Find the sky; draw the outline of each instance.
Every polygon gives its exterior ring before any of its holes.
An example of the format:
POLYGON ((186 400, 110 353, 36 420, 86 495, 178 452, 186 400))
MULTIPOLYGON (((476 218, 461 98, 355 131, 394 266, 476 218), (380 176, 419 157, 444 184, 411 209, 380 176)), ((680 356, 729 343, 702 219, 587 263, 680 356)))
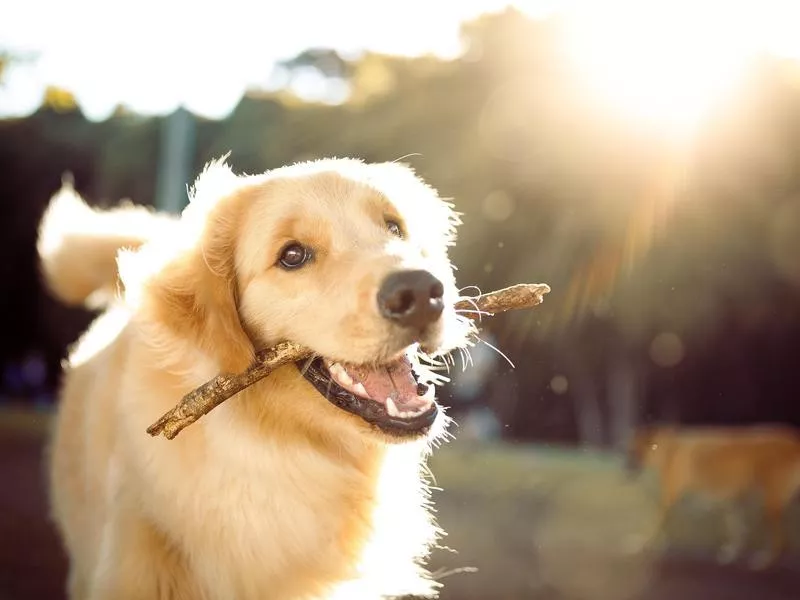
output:
MULTIPOLYGON (((709 100, 729 87, 748 55, 763 49, 800 58, 800 0, 500 0, 285 0, 278 2, 251 0, 196 1, 170 0, 7 0, 0 10, 0 50, 25 59, 9 67, 0 90, 0 117, 30 115, 40 104, 47 85, 71 90, 88 119, 103 120, 120 104, 145 115, 170 113, 180 105, 201 116, 221 119, 233 109, 247 89, 275 86, 275 63, 311 47, 332 47, 349 56, 365 50, 410 56, 431 53, 447 58, 460 54, 459 23, 511 4, 534 18, 571 10, 577 24, 573 41, 576 60, 584 66, 587 77, 624 110, 691 120, 709 100)), ((307 80, 301 92, 312 98, 319 90, 319 81, 307 80)))
MULTIPOLYGON (((183 2, 175 0, 69 0, 23 0, 6 4, 0 15, 0 50, 35 59, 12 66, 0 91, 0 116, 23 116, 38 108, 47 84, 71 90, 88 119, 104 120, 120 102, 142 114, 165 114, 182 104, 191 111, 210 118, 221 118, 232 110, 248 87, 268 87, 275 62, 295 55, 310 47, 332 47, 346 54, 368 50, 403 55, 432 53, 446 58, 460 53, 459 21, 502 8, 509 2, 501 0, 405 0, 401 2, 377 0, 286 0, 279 2, 240 0, 183 2)), ((547 0, 513 3, 530 15, 547 12, 553 2, 547 0)))

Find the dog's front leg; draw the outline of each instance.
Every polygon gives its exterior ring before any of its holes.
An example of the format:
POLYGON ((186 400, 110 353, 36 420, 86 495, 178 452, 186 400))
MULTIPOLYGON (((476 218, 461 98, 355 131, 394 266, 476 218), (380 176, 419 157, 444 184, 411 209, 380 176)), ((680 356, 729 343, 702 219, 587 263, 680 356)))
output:
POLYGON ((787 546, 785 515, 786 504, 791 496, 791 492, 782 486, 773 483, 765 487, 763 498, 763 517, 768 537, 768 546, 757 552, 750 560, 750 567, 757 570, 765 569, 774 565, 783 555, 787 546))
POLYGON ((183 560, 178 551, 169 545, 168 541, 154 526, 138 515, 127 513, 118 513, 106 526, 100 555, 91 584, 88 600, 193 600, 204 598, 188 576, 183 560))
POLYGON ((748 539, 748 530, 737 498, 732 503, 723 507, 723 513, 725 528, 725 539, 717 554, 717 559, 720 564, 727 564, 733 562, 738 558, 747 545, 748 539))

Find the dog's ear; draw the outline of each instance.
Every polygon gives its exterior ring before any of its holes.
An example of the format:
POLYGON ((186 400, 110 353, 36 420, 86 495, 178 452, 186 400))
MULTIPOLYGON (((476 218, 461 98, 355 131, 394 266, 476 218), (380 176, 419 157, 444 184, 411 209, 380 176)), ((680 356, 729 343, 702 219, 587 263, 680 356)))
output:
POLYGON ((208 356, 215 360, 222 372, 241 372, 251 364, 254 358, 254 347, 241 323, 237 305, 237 284, 235 262, 236 233, 239 220, 235 213, 240 212, 241 198, 226 198, 224 207, 219 206, 207 214, 201 231, 192 245, 169 262, 146 283, 145 299, 148 314, 173 334, 192 343, 208 356))

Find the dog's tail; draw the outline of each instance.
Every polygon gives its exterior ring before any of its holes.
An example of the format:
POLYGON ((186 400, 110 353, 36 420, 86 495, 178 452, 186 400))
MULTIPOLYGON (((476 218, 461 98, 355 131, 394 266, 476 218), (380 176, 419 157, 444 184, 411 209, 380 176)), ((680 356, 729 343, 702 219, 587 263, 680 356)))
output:
POLYGON ((114 208, 102 210, 90 207, 73 188, 71 177, 65 176, 60 190, 52 197, 40 223, 37 245, 38 254, 45 282, 54 295, 66 304, 99 307, 109 302, 121 289, 117 264, 117 254, 122 248, 136 249, 175 223, 175 216, 156 213, 145 207, 126 202, 114 208))

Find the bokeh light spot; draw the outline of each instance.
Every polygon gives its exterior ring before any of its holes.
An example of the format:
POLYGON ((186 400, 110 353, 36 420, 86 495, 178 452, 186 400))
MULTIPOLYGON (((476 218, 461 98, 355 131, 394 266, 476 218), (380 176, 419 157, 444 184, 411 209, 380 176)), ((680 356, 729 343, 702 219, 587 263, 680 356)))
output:
POLYGON ((501 190, 495 190, 486 196, 482 205, 482 210, 485 217, 490 220, 496 222, 500 222, 505 221, 513 215, 515 208, 515 204, 514 199, 505 192, 501 190))
POLYGON ((550 387, 553 392, 560 395, 565 394, 568 390, 569 386, 568 379, 564 375, 558 374, 553 377, 550 382, 550 387))
POLYGON ((652 340, 649 351, 650 356, 654 363, 662 367, 671 367, 675 366, 681 362, 685 354, 683 342, 677 334, 670 332, 661 332, 652 340))

